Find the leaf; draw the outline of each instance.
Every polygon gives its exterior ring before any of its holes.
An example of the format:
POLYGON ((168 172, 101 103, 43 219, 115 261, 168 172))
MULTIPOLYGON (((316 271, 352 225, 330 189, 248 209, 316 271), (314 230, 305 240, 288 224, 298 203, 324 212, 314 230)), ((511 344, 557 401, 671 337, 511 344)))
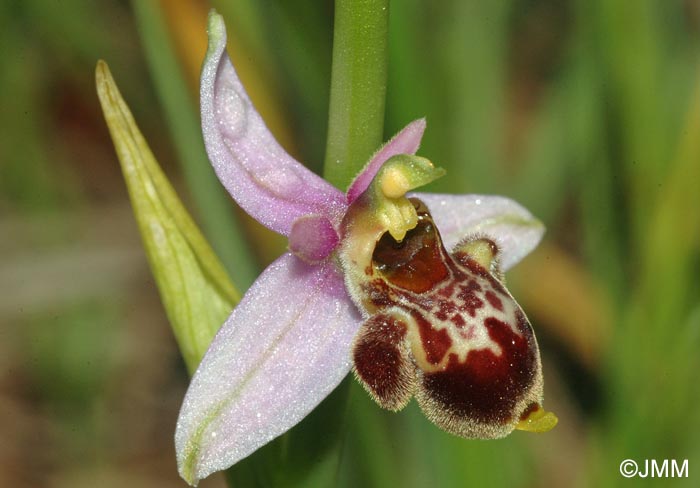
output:
POLYGON ((97 91, 122 169, 148 258, 163 304, 189 371, 193 372, 209 345, 214 335, 240 298, 219 260, 189 215, 162 171, 136 124, 113 79, 106 63, 98 60, 96 71, 97 91))

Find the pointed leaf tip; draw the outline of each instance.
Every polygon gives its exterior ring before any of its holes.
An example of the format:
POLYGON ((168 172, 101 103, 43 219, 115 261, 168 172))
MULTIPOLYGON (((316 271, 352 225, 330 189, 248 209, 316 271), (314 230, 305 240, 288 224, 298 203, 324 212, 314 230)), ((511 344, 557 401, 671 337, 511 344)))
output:
POLYGON ((212 338, 239 298, 220 262, 182 204, 160 168, 136 124, 113 79, 106 63, 99 60, 96 67, 96 85, 103 111, 120 163, 149 262, 171 325, 188 368, 193 371, 206 350, 212 338))

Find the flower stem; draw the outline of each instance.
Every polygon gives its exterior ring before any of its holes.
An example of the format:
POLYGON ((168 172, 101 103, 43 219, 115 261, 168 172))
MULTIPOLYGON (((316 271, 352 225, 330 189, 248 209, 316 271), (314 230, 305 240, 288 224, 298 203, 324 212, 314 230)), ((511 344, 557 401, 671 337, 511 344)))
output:
POLYGON ((387 72, 388 23, 389 11, 388 0, 336 0, 328 132, 324 177, 339 188, 346 189, 352 180, 382 143, 383 135, 387 72))

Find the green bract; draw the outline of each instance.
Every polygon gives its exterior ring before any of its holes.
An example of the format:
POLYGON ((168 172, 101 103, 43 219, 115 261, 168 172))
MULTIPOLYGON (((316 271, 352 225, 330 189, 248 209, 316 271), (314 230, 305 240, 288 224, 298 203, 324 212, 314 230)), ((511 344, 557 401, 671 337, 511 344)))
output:
POLYGON ((106 63, 99 60, 96 70, 97 89, 102 107, 119 159, 152 271, 157 283, 163 304, 189 371, 193 372, 216 332, 240 298, 217 257, 187 212, 164 175, 138 128, 113 79, 106 63))

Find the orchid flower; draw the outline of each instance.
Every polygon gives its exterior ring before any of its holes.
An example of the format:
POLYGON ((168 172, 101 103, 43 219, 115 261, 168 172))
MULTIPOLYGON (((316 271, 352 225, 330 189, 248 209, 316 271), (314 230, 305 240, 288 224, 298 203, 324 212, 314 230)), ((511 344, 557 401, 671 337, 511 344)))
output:
POLYGON ((298 423, 340 383, 350 370, 380 406, 394 410, 402 409, 414 395, 428 418, 444 430, 468 438, 499 438, 516 429, 544 431, 553 427, 557 418, 542 409, 542 376, 538 346, 527 318, 502 283, 502 272, 513 266, 538 244, 544 228, 527 210, 505 197, 408 193, 445 173, 423 157, 415 156, 427 123, 423 120, 414 121, 376 152, 345 194, 295 161, 275 140, 249 99, 225 51, 226 33, 222 18, 213 12, 209 20, 209 44, 201 79, 201 111, 205 147, 219 179, 239 205, 260 223, 289 238, 289 250, 260 275, 219 331, 194 376, 183 403, 175 437, 180 474, 191 484, 212 473, 229 467, 298 423))

